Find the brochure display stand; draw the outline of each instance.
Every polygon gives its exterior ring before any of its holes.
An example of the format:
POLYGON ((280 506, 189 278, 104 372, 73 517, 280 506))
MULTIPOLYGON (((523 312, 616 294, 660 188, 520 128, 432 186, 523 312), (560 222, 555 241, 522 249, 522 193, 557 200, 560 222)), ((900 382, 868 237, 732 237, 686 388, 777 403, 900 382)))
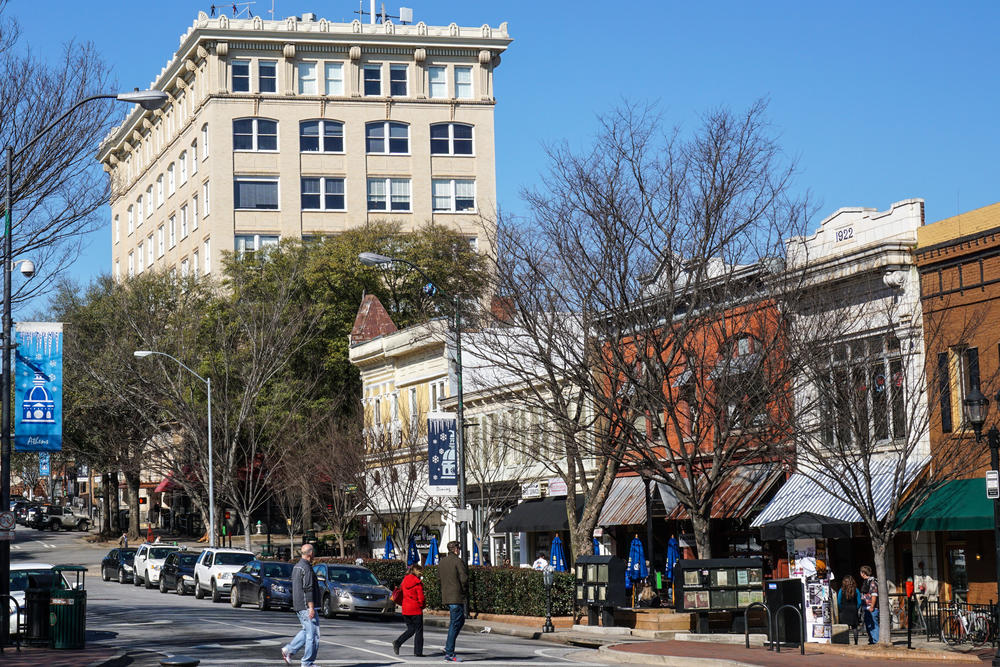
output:
POLYGON ((741 620, 743 611, 752 603, 763 602, 763 561, 758 558, 680 560, 675 569, 677 611, 698 613, 699 632, 708 632, 708 613, 713 612, 736 612, 741 620))

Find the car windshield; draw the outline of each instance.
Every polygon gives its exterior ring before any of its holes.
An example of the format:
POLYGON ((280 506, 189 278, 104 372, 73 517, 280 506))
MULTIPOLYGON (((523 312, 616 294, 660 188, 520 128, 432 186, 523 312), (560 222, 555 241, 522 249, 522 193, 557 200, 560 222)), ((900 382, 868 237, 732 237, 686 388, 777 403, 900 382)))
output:
POLYGON ((381 585, 372 572, 366 569, 358 568, 337 568, 331 567, 329 570, 331 580, 340 583, 368 585, 381 585))
POLYGON ((290 578, 293 567, 290 563, 262 563, 262 576, 281 578, 290 578))
POLYGON ((131 551, 127 552, 123 552, 121 555, 121 560, 125 563, 129 564, 134 563, 135 551, 131 551))
POLYGON ((175 547, 154 547, 149 550, 148 558, 155 559, 163 559, 167 557, 170 553, 177 550, 175 547))
POLYGON ((198 558, 198 554, 183 554, 178 557, 179 561, 178 565, 181 567, 193 567, 196 562, 198 558))
POLYGON ((222 552, 216 554, 214 564, 219 565, 243 565, 254 559, 253 554, 247 553, 230 553, 222 552))
POLYGON ((10 589, 12 592, 19 591, 24 591, 29 587, 49 588, 68 589, 65 581, 62 576, 58 576, 50 570, 46 569, 39 569, 37 570, 15 570, 10 572, 10 589))

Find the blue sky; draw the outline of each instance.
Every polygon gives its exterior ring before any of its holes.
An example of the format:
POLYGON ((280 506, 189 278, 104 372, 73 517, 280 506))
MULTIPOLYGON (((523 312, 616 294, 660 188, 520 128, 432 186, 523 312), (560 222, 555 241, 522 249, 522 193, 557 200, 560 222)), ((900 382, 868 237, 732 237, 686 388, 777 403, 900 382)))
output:
MULTIPOLYGON (((1000 134, 996 117, 1000 106, 995 39, 1000 22, 1000 2, 978 2, 664 2, 627 3, 452 0, 408 0, 416 18, 429 24, 492 25, 507 21, 514 40, 496 74, 496 136, 498 195, 503 208, 520 211, 519 191, 545 169, 544 143, 564 139, 581 146, 595 133, 597 115, 626 99, 658 102, 668 122, 691 127, 703 111, 721 104, 740 109, 762 96, 770 97, 770 115, 786 152, 800 161, 799 187, 809 189, 820 206, 820 218, 842 206, 885 207, 909 196, 925 198, 927 222, 1000 201, 1000 134)), ((72 39, 93 41, 113 67, 122 89, 145 88, 178 46, 179 37, 210 2, 14 1, 7 10, 22 23, 22 41, 39 53, 72 39)), ((274 0, 278 18, 310 11, 334 21, 353 20, 358 0, 326 1, 274 0)), ((110 230, 94 234, 86 255, 73 269, 81 281, 110 268, 110 230)), ((269 19, 270 0, 258 0, 253 11, 269 19)), ((391 13, 402 2, 386 5, 391 13)))

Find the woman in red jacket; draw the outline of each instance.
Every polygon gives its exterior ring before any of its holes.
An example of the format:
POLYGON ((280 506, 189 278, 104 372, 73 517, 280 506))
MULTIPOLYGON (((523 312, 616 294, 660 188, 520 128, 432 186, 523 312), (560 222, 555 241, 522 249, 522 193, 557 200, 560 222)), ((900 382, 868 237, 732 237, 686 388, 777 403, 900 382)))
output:
POLYGON ((420 564, 413 564, 409 568, 401 584, 403 600, 401 605, 403 618, 407 628, 392 644, 394 653, 398 655, 402 644, 413 635, 414 638, 414 655, 422 658, 423 640, 423 623, 422 612, 425 605, 425 599, 421 577, 423 568, 420 564))

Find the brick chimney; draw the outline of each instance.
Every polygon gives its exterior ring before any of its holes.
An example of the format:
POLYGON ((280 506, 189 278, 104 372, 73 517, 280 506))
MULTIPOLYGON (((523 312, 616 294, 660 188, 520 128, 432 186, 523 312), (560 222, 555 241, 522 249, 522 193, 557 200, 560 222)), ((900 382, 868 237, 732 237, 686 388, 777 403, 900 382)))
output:
POLYGON ((375 295, 369 294, 364 296, 358 311, 350 336, 350 342, 352 346, 372 340, 378 337, 396 332, 397 328, 386 310, 379 300, 375 295))

